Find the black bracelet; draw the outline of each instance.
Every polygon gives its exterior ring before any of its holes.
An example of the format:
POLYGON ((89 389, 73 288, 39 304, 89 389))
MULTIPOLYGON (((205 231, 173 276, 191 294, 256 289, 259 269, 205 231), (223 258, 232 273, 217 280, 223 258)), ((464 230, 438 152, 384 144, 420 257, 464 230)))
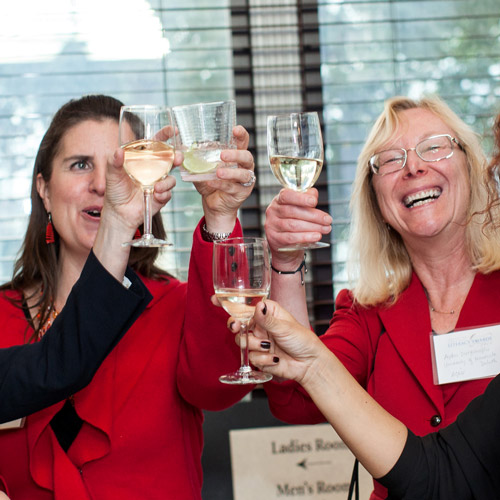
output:
POLYGON ((271 263, 271 269, 275 272, 280 275, 284 274, 285 275, 290 275, 295 274, 300 271, 301 277, 301 284, 303 287, 304 283, 304 274, 308 272, 306 264, 305 257, 302 262, 298 268, 294 271, 283 271, 276 269, 271 263))

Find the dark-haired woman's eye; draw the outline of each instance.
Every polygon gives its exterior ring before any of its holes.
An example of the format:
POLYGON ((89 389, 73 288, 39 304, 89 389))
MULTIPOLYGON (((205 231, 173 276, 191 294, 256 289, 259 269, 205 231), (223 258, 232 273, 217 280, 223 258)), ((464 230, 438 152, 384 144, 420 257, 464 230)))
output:
POLYGON ((71 165, 71 169, 74 170, 78 170, 76 171, 88 169, 90 168, 90 166, 86 160, 80 160, 73 162, 71 165))

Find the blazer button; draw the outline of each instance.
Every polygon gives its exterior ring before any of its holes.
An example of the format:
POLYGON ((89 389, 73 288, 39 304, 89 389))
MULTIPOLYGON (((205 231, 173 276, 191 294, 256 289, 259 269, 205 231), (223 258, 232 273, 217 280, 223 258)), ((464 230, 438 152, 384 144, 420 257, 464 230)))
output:
POLYGON ((431 418, 430 423, 432 427, 436 427, 440 425, 442 421, 442 418, 439 416, 441 415, 435 415, 431 418))

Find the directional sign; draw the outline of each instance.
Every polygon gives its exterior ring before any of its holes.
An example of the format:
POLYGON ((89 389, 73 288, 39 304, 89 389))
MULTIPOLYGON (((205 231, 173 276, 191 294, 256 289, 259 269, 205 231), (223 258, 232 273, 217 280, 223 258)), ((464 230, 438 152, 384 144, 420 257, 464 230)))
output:
POLYGON ((305 459, 300 462, 297 465, 306 469, 313 466, 320 465, 330 465, 333 463, 330 461, 309 461, 305 459))
MULTIPOLYGON (((346 500, 354 463, 354 457, 329 424, 306 426, 282 426, 252 429, 230 430, 231 463, 233 479, 233 500, 253 500, 257 499, 268 500, 287 498, 325 499, 346 500)), ((372 479, 360 465, 360 500, 367 500, 373 487, 372 479)))

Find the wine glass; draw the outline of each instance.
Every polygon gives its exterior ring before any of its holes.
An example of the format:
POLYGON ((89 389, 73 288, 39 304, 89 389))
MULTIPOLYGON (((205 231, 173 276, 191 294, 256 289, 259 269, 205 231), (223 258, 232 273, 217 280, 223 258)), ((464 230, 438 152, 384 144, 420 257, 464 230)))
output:
MULTIPOLYGON (((317 112, 304 112, 267 116, 267 141, 268 153, 271 169, 274 175, 283 187, 302 192, 312 187, 320 175, 323 164, 323 143, 319 118, 317 112)), ((294 251, 300 249, 308 249, 329 247, 329 243, 319 242, 313 243, 300 243, 287 247, 279 248, 280 251, 294 251)))
POLYGON ((213 255, 213 281, 216 296, 227 313, 241 322, 241 366, 237 371, 222 376, 218 379, 225 384, 257 384, 271 380, 272 375, 262 372, 253 370, 249 364, 248 355, 248 325, 254 314, 256 304, 268 296, 270 285, 270 268, 268 244, 264 238, 250 237, 239 237, 214 242, 213 255))
POLYGON ((167 241, 155 238, 152 232, 152 223, 151 204, 155 183, 168 175, 172 167, 175 153, 175 137, 172 116, 170 108, 164 106, 144 105, 134 105, 121 107, 119 126, 119 142, 124 151, 124 168, 127 173, 142 189, 144 196, 144 234, 139 238, 122 244, 138 247, 159 247, 172 245, 167 241))

